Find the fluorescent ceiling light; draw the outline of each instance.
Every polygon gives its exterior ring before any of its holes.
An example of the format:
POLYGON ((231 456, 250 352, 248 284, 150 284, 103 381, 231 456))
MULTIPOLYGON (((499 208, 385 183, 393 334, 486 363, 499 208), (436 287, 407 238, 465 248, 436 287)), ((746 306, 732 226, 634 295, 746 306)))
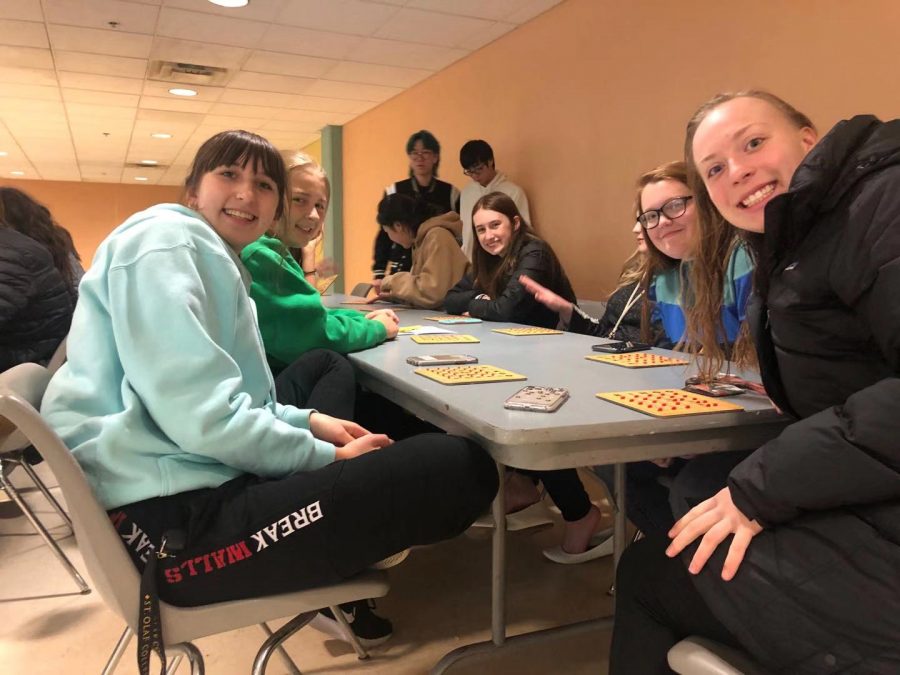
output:
POLYGON ((159 139, 168 139, 172 138, 172 134, 161 132, 156 132, 158 133, 153 133, 152 132, 151 137, 159 139))
POLYGON ((10 174, 16 176, 21 176, 25 175, 25 172, 24 171, 14 170, 15 171, 11 171, 10 174))
POLYGON ((184 88, 173 88, 168 90, 169 93, 178 96, 191 97, 196 96, 198 92, 196 90, 184 88))
POLYGON ((4 151, 0 151, 0 157, 3 157, 8 156, 8 152, 4 151))
POLYGON ((136 176, 135 175, 134 180, 139 181, 147 181, 149 180, 148 177, 142 176, 136 176))
POLYGON ((249 0, 208 0, 213 4, 224 7, 229 8, 233 8, 242 7, 248 5, 249 0))
POLYGON ((146 166, 154 166, 158 164, 157 160, 144 159, 139 161, 139 163, 146 166))

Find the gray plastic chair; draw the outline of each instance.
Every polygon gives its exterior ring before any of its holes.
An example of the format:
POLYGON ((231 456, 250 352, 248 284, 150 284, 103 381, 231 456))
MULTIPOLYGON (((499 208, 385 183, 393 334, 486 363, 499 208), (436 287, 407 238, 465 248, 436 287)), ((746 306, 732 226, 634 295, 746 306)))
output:
POLYGON ((707 639, 698 637, 690 637, 681 641, 669 650, 667 658, 670 667, 680 675, 768 675, 766 671, 743 652, 707 639))
MULTIPOLYGON (((0 425, 7 420, 26 437, 42 456, 54 473, 71 514, 75 534, 89 574, 106 605, 128 624, 104 670, 104 675, 112 674, 138 623, 139 574, 105 511, 94 496, 80 467, 61 440, 37 412, 50 375, 46 368, 29 362, 0 373, 0 425)), ((167 672, 173 672, 181 656, 187 657, 191 664, 193 675, 202 675, 204 671, 202 656, 191 640, 259 623, 268 636, 253 662, 252 675, 262 675, 273 651, 277 649, 286 661, 292 673, 300 672, 280 646, 283 642, 312 619, 320 608, 330 607, 360 658, 367 658, 367 653, 355 638, 337 604, 385 596, 389 588, 385 573, 370 571, 337 585, 252 599, 225 602, 195 607, 176 607, 160 601, 160 612, 166 649, 176 655, 167 672), (295 616, 282 627, 273 633, 264 622, 287 616, 295 616)))
POLYGON ((373 287, 371 283, 361 282, 355 285, 351 291, 349 295, 360 297, 367 297, 373 287))

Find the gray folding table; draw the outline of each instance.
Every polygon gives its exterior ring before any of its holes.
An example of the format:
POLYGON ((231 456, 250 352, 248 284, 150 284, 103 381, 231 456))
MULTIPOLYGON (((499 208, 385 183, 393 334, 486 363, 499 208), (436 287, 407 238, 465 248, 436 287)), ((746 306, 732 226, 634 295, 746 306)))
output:
MULTIPOLYGON (((361 384, 443 429, 475 440, 491 454, 502 475, 505 466, 526 469, 556 469, 614 463, 617 501, 615 524, 615 562, 624 548, 625 520, 624 497, 624 462, 753 448, 776 436, 786 423, 763 396, 749 395, 728 399, 745 407, 744 411, 659 419, 597 398, 598 392, 682 387, 690 370, 683 366, 633 369, 587 360, 592 345, 607 340, 570 333, 541 336, 509 336, 492 331, 518 325, 493 322, 442 326, 424 317, 440 315, 440 311, 400 310, 401 326, 416 325, 439 326, 481 339, 481 343, 420 345, 403 335, 376 348, 349 355, 361 384), (481 364, 493 365, 527 376, 527 381, 447 386, 415 374, 406 357, 427 354, 465 354, 476 356, 481 364), (571 398, 556 412, 552 414, 506 410, 502 402, 526 384, 568 388, 571 398)), ((494 519, 492 593, 492 640, 452 651, 435 666, 434 672, 441 672, 459 659, 507 643, 505 613, 505 499, 503 480, 493 507, 494 519)), ((609 618, 511 637, 509 642, 523 642, 563 632, 571 633, 609 623, 609 618)), ((326 305, 337 307, 346 296, 325 296, 326 305)), ((653 350, 657 353, 684 357, 671 351, 653 350)))

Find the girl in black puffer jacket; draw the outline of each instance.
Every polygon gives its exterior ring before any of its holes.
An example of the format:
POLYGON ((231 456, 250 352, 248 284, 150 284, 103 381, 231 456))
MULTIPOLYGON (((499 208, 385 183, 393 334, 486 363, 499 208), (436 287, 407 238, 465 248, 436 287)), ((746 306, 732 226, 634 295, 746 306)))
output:
POLYGON ((734 468, 715 497, 690 508, 670 533, 669 546, 648 540, 630 548, 619 566, 611 673, 668 672, 664 657, 670 645, 691 633, 742 647, 774 673, 900 673, 900 323, 900 121, 884 123, 868 115, 841 122, 819 143, 810 119, 770 93, 753 91, 717 97, 702 107, 688 125, 687 158, 696 171, 695 191, 703 230, 732 225, 744 231, 757 257, 754 338, 765 387, 775 404, 798 420, 734 468))

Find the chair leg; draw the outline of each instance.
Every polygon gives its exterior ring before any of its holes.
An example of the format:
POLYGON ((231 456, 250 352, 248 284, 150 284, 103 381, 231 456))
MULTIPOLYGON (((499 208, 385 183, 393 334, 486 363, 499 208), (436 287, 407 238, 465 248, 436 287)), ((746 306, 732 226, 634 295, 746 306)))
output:
MULTIPOLYGON (((267 663, 273 651, 287 639, 314 618, 317 612, 313 611, 301 614, 295 617, 269 636, 262 646, 254 660, 251 673, 254 675, 264 675, 267 663)), ((268 626, 263 629, 268 632, 268 626)))
POLYGON ((175 655, 175 657, 168 661, 166 670, 164 675, 174 675, 176 672, 183 658, 181 653, 175 655))
POLYGON ((47 500, 72 531, 74 532, 71 520, 68 515, 55 498, 31 466, 24 460, 18 463, 24 471, 28 474, 32 481, 39 489, 47 500))
POLYGON ((101 675, 112 675, 114 672, 131 638, 135 633, 127 626, 119 638, 109 659, 101 675))
POLYGON ((338 606, 331 606, 330 609, 332 613, 345 632, 348 640, 353 647, 357 655, 360 660, 365 660, 369 658, 369 654, 360 642, 343 613, 338 606))
POLYGON ((21 496, 17 490, 8 479, 6 469, 8 462, 4 460, 0 469, 0 485, 16 503, 37 532, 42 538, 78 586, 81 594, 90 593, 90 588, 60 548, 57 543, 47 531, 21 496))
POLYGON ((181 656, 186 657, 191 665, 191 675, 205 675, 205 666, 202 654, 191 642, 184 642, 165 646, 167 654, 174 652, 177 653, 173 662, 177 668, 176 660, 180 660, 181 656))
MULTIPOLYGON (((278 644, 276 648, 275 648, 284 661, 290 675, 302 675, 302 674, 298 667, 284 648, 282 644, 278 644)), ((269 638, 273 637, 273 632, 265 621, 258 625, 269 638)))

